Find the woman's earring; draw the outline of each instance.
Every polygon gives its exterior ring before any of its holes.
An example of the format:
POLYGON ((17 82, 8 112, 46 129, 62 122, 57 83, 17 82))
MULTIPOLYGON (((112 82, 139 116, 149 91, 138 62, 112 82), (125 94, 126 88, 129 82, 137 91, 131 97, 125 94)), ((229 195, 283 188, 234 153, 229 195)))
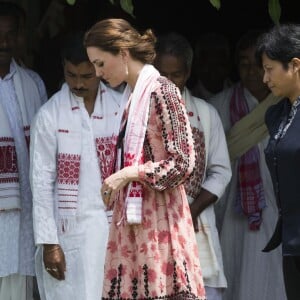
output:
POLYGON ((125 73, 127 77, 129 73, 128 69, 128 65, 126 62, 125 67, 125 73))

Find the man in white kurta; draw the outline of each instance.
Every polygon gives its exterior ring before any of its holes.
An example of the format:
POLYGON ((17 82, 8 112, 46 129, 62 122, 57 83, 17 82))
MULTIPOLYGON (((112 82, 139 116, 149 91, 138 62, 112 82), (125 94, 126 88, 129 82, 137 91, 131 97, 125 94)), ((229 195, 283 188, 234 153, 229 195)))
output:
MULTIPOLYGON (((0 149, 1 162, 0 171, 0 197, 2 200, 17 197, 22 203, 22 194, 20 188, 18 171, 16 163, 18 158, 13 134, 9 127, 8 117, 6 111, 3 106, 4 97, 8 102, 16 104, 15 116, 19 115, 19 101, 22 101, 29 111, 31 111, 28 123, 24 128, 24 139, 29 140, 29 124, 39 106, 47 100, 46 90, 44 84, 39 76, 31 70, 24 69, 17 65, 13 60, 10 67, 10 72, 2 79, 0 79, 0 149), (27 74, 27 82, 23 80, 24 89, 25 87, 30 94, 30 89, 36 89, 39 95, 37 99, 41 103, 36 106, 30 99, 28 95, 26 99, 16 92, 16 84, 20 85, 20 79, 14 80, 20 72, 27 74)), ((34 276, 34 253, 35 249, 34 245, 33 236, 31 204, 31 195, 29 191, 30 202, 23 201, 22 208, 2 206, 4 201, 1 201, 0 210, 0 238, 1 242, 0 253, 0 277, 3 277, 0 282, 6 281, 5 276, 17 276, 15 274, 34 276)), ((29 158, 28 149, 24 149, 27 151, 27 167, 28 186, 29 184, 29 158)), ((2 288, 5 286, 0 284, 0 300, 2 295, 2 288)), ((27 288, 21 282, 22 289, 27 288)), ((18 289, 14 288, 16 295, 18 289)), ((23 174, 26 176, 26 169, 23 174)), ((15 298, 19 300, 23 298, 15 298)), ((27 112, 23 111, 24 115, 27 112)))
POLYGON ((176 33, 171 33, 159 37, 156 47, 157 54, 155 64, 160 73, 174 82, 180 88, 192 128, 196 157, 195 168, 192 174, 185 183, 185 187, 190 206, 195 229, 199 252, 200 261, 207 299, 210 300, 218 300, 222 299, 222 291, 227 287, 227 283, 224 273, 221 248, 215 220, 214 204, 222 195, 231 177, 231 169, 225 136, 221 121, 215 108, 203 100, 192 96, 190 92, 185 85, 190 73, 192 58, 192 48, 186 39, 182 36, 176 33))
MULTIPOLYGON (((106 177, 110 175, 114 167, 115 157, 115 150, 121 117, 125 103, 121 93, 113 90, 102 83, 96 78, 94 67, 88 60, 85 53, 82 61, 72 60, 72 52, 75 48, 74 44, 70 43, 73 48, 69 57, 65 51, 64 64, 65 78, 67 82, 62 87, 38 112, 32 130, 31 157, 31 182, 33 194, 33 213, 35 241, 38 247, 36 258, 36 268, 38 283, 41 299, 54 300, 94 300, 101 298, 104 266, 109 226, 106 210, 100 194, 101 184, 106 177), (53 249, 61 248, 65 261, 64 279, 58 277, 56 273, 60 266, 54 260, 52 267, 43 257, 47 245, 55 245, 53 249)), ((83 51, 82 46, 77 43, 78 51, 83 51)))
MULTIPOLYGON (((231 169, 224 130, 218 113, 214 107, 202 99, 192 96, 189 90, 185 88, 182 95, 185 102, 194 135, 195 144, 201 142, 201 135, 194 134, 197 132, 203 132, 204 136, 205 150, 205 159, 206 163, 205 172, 202 177, 202 184, 194 184, 199 178, 195 172, 186 182, 185 187, 190 203, 197 202, 199 197, 201 200, 201 192, 208 193, 215 196, 217 202, 223 194, 227 185, 231 178, 231 169)), ((227 287, 227 281, 224 274, 222 254, 220 245, 219 236, 216 225, 214 204, 211 204, 204 208, 197 218, 198 231, 196 234, 199 250, 199 254, 203 275, 206 290, 211 299, 221 299, 221 293, 213 298, 210 294, 217 294, 216 289, 221 291, 227 287)))
MULTIPOLYGON (((250 230, 249 223, 247 216, 235 210, 238 191, 237 187, 239 174, 237 170, 240 156, 243 154, 235 155, 230 146, 229 151, 232 161, 232 178, 220 202, 216 206, 217 223, 220 230, 220 235, 225 274, 228 282, 228 287, 224 294, 224 300, 242 300, 263 299, 282 300, 286 299, 283 281, 281 261, 281 249, 279 248, 268 254, 261 252, 268 241, 277 220, 277 208, 271 180, 265 161, 264 152, 267 142, 268 136, 263 137, 260 133, 260 124, 264 124, 264 115, 256 111, 248 121, 249 125, 243 127, 243 131, 239 133, 238 144, 246 144, 250 140, 257 140, 257 136, 261 137, 259 142, 254 146, 258 146, 260 177, 262 181, 264 198, 266 202, 266 207, 262 208, 260 226, 254 230, 250 230), (254 118, 258 119, 252 122, 254 118)), ((256 64, 254 55, 255 51, 255 43, 258 36, 257 32, 250 32, 240 39, 237 52, 239 70, 241 81, 211 98, 210 102, 218 111, 222 121, 227 138, 231 137, 230 131, 233 126, 231 121, 232 105, 232 99, 235 89, 241 88, 244 98, 250 113, 264 103, 269 95, 269 91, 262 81, 263 72, 256 64)), ((228 146, 232 144, 228 138, 228 146)))
POLYGON ((32 216, 32 198, 29 183, 29 156, 28 152, 29 138, 29 133, 31 122, 37 110, 47 99, 45 86, 39 75, 33 71, 19 66, 12 57, 13 51, 17 45, 17 41, 19 9, 15 4, 7 3, 0 3, 0 132, 0 252, 0 299, 19 300, 32 300, 33 295, 32 280, 35 274, 34 267, 34 253, 35 249, 33 237, 32 216))

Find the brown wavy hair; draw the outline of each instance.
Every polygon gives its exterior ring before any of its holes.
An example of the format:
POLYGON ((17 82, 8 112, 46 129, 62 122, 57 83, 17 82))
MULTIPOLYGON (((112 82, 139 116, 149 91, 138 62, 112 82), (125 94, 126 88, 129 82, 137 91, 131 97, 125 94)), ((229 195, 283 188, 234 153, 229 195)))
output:
POLYGON ((84 47, 95 47, 113 54, 116 55, 123 49, 128 49, 132 58, 141 62, 151 64, 155 57, 155 49, 156 37, 151 29, 145 30, 142 34, 132 26, 130 23, 123 19, 110 18, 99 21, 95 24, 85 33, 84 42, 84 47))

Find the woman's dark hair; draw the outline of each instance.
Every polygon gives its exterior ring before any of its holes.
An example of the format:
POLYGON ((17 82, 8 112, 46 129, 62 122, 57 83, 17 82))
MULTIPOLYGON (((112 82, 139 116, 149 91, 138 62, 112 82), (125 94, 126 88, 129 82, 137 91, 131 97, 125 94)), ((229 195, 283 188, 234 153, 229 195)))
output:
POLYGON ((268 31, 262 35, 257 44, 256 53, 256 59, 260 66, 262 63, 262 55, 265 53, 270 59, 280 61, 285 68, 288 68, 288 63, 294 58, 300 58, 300 25, 289 23, 285 23, 287 24, 275 25, 268 31))

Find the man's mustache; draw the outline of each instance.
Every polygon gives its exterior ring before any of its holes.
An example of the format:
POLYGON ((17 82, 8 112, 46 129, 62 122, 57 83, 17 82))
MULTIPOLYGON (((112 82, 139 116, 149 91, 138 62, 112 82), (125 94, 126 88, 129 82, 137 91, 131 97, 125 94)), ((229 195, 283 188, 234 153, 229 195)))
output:
POLYGON ((81 88, 79 89, 73 88, 72 91, 77 92, 85 92, 89 90, 81 88))

